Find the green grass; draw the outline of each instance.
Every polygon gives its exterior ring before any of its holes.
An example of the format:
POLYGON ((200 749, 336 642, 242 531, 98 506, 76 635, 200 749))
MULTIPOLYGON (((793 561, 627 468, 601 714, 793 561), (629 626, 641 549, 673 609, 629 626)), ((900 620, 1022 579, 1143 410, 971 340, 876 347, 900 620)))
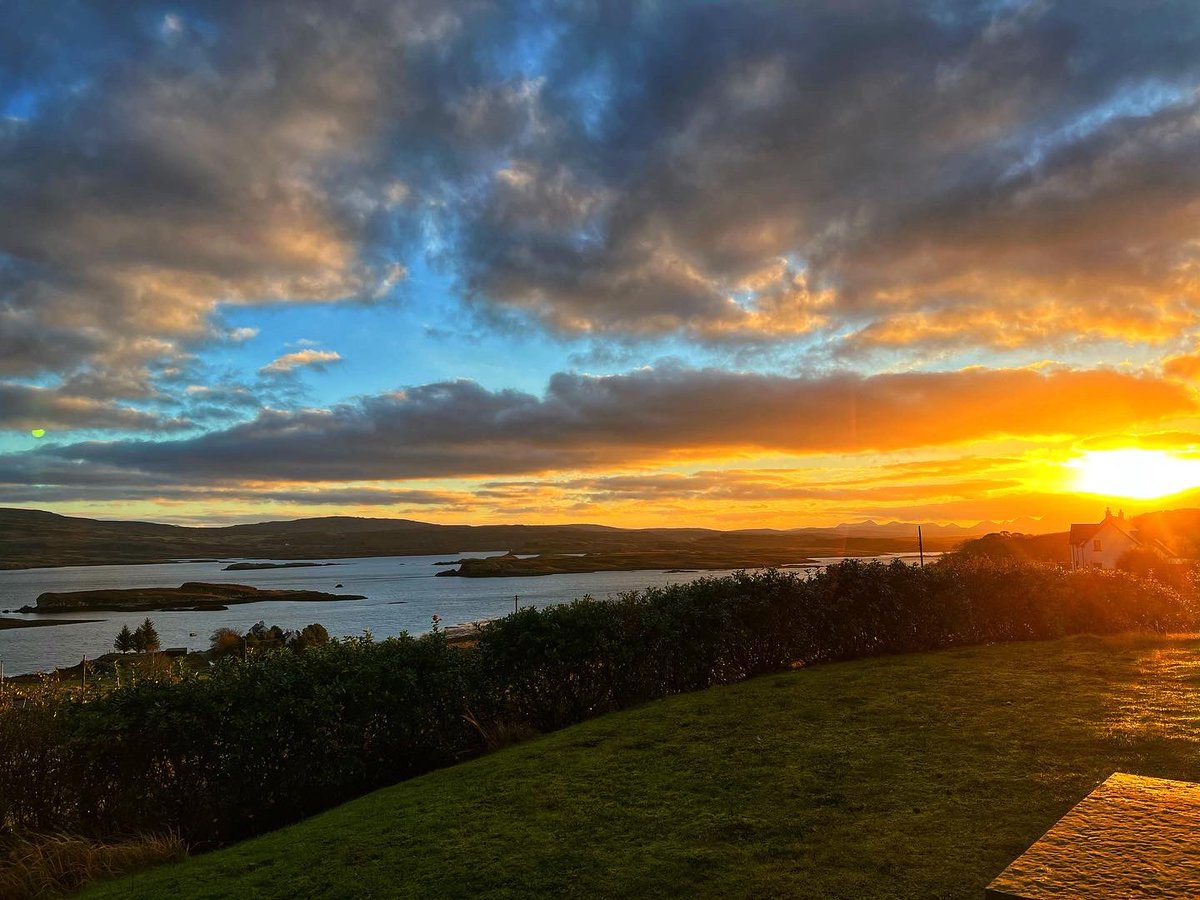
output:
POLYGON ((1077 801, 1114 770, 1189 780, 1200 777, 1200 640, 1127 637, 981 647, 829 665, 673 698, 605 717, 374 793, 290 828, 211 854, 97 887, 87 897, 422 897, 980 897, 985 884, 1077 801))

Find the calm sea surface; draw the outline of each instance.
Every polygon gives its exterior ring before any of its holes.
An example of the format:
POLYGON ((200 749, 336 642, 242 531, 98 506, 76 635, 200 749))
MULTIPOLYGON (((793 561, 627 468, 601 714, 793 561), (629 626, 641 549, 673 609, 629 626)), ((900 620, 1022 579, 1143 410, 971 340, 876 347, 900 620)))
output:
POLYGON ((448 625, 502 616, 512 611, 516 594, 522 607, 560 604, 588 594, 601 599, 629 590, 688 581, 718 572, 633 571, 509 578, 436 578, 436 562, 460 557, 502 555, 498 552, 311 561, 340 563, 329 567, 222 572, 230 562, 268 562, 272 560, 230 560, 139 565, 92 566, 0 571, 0 611, 33 604, 42 592, 151 587, 175 587, 187 581, 245 584, 265 588, 300 588, 367 596, 366 600, 330 602, 263 602, 232 606, 224 612, 84 612, 53 615, 5 614, 30 620, 95 619, 95 623, 0 630, 0 661, 8 675, 77 664, 81 659, 111 651, 113 639, 123 624, 135 628, 148 614, 154 621, 164 647, 207 648, 210 634, 220 626, 244 631, 260 620, 289 629, 320 622, 334 636, 357 635, 368 629, 377 637, 428 631, 435 613, 448 625))

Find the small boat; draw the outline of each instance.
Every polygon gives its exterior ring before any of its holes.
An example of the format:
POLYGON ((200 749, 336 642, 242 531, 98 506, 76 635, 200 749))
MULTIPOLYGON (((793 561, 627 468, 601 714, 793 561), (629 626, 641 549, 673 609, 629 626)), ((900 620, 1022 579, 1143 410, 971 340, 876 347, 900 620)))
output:
POLYGON ((341 583, 337 583, 335 586, 335 588, 341 588, 345 586, 341 583))
POLYGON ((189 635, 191 637, 195 637, 197 636, 197 632, 190 632, 189 635))

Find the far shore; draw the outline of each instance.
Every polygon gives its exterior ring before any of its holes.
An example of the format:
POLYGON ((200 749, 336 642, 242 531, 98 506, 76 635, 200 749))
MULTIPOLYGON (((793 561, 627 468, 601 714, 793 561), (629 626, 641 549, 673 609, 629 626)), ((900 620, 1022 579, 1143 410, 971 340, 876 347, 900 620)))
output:
POLYGON ((103 620, 54 619, 50 620, 30 620, 5 617, 0 617, 0 630, 65 625, 88 624, 98 622, 103 620))
POLYGON ((545 554, 529 557, 512 554, 483 558, 465 558, 436 564, 450 567, 436 573, 438 577, 522 577, 561 574, 578 574, 611 571, 657 571, 680 572, 720 571, 767 568, 809 568, 821 565, 817 560, 788 550, 777 551, 708 552, 667 550, 585 554, 545 554))
POLYGON ((344 565, 344 563, 331 562, 298 561, 294 562, 239 562, 224 566, 223 571, 244 571, 301 568, 324 567, 344 565))

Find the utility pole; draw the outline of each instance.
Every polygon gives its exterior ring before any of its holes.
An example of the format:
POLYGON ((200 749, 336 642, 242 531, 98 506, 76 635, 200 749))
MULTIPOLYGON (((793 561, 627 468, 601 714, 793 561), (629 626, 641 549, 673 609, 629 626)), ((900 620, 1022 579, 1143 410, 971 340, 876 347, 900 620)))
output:
POLYGON ((519 595, 514 595, 514 613, 519 612, 519 595))
POLYGON ((922 568, 924 564, 923 547, 922 527, 918 525, 919 561, 922 568))

